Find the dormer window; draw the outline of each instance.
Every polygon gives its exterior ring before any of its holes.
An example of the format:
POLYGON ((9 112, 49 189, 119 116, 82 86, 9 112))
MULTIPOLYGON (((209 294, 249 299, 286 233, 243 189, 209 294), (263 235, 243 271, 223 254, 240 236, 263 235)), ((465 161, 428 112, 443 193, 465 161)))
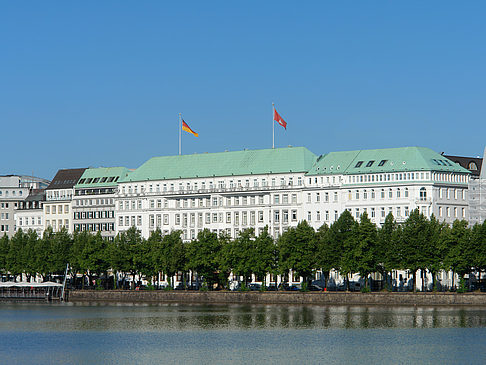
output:
POLYGON ((471 170, 477 171, 478 169, 477 164, 475 162, 471 161, 468 165, 468 169, 471 170))
POLYGON ((388 161, 386 160, 381 160, 378 166, 380 167, 385 165, 384 164, 388 161))
POLYGON ((358 161, 355 166, 355 168, 357 168, 361 167, 361 166, 363 163, 363 161, 358 161))
POLYGON ((366 165, 366 167, 371 167, 375 161, 373 160, 369 161, 366 165))

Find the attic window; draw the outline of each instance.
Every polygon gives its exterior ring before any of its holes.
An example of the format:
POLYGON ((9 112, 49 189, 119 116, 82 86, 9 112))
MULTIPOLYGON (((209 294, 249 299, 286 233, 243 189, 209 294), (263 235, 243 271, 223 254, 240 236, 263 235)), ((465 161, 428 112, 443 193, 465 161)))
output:
POLYGON ((114 182, 112 181, 116 178, 114 177, 109 177, 107 182, 114 182))
POLYGON ((93 180, 92 178, 88 178, 86 181, 86 184, 90 184, 93 180))
POLYGON ((361 166, 363 163, 363 161, 358 161, 355 166, 355 168, 357 168, 361 167, 361 166))
POLYGON ((366 165, 366 167, 371 167, 375 161, 373 160, 369 161, 366 165))
POLYGON ((452 166, 452 165, 448 160, 444 160, 444 161, 448 166, 452 166))
POLYGON ((100 179, 101 178, 94 178, 93 183, 98 183, 100 179))
POLYGON ((101 178, 100 184, 101 183, 102 183, 106 182, 107 178, 108 177, 105 177, 101 178))
POLYGON ((470 162, 468 165, 468 169, 471 170, 477 171, 478 169, 477 164, 474 162, 470 162))
POLYGON ((80 179, 79 184, 84 184, 84 183, 86 179, 84 178, 82 179, 80 179))
POLYGON ((384 164, 388 161, 386 160, 381 160, 378 166, 380 167, 385 165, 384 164))
POLYGON ((117 176, 114 181, 116 181, 114 182, 118 181, 119 177, 117 176))

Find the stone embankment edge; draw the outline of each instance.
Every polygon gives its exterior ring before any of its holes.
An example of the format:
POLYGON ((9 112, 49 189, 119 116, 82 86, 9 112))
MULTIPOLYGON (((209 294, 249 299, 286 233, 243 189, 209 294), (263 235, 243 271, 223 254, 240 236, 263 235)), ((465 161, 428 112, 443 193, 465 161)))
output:
POLYGON ((486 306, 486 293, 467 293, 463 294, 453 293, 388 293, 384 292, 374 293, 322 292, 309 292, 305 293, 295 292, 227 292, 223 291, 213 292, 156 291, 148 291, 88 290, 69 291, 67 300, 72 302, 77 301, 129 302, 140 303, 193 303, 208 304, 217 303, 240 304, 305 304, 328 305, 419 305, 423 306, 436 305, 461 305, 486 306))

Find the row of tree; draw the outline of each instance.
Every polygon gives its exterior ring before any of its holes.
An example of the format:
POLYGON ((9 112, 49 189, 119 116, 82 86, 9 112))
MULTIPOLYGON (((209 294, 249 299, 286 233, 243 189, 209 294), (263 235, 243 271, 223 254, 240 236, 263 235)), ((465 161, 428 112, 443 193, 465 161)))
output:
POLYGON ((408 270, 412 273, 414 290, 418 271, 431 273, 435 285, 437 274, 442 270, 453 271, 461 276, 476 271, 486 270, 486 222, 469 228, 467 221, 455 221, 452 226, 439 222, 433 215, 430 220, 417 211, 413 211, 405 222, 398 224, 390 213, 380 229, 364 213, 357 222, 348 211, 344 211, 337 221, 329 226, 325 224, 316 231, 304 220, 284 233, 275 242, 266 229, 257 237, 253 229, 244 230, 234 239, 205 230, 199 233, 196 240, 186 243, 182 242, 180 230, 164 236, 156 229, 147 240, 133 227, 117 236, 111 241, 87 232, 76 232, 70 236, 65 229, 55 233, 48 228, 40 238, 32 231, 24 232, 20 230, 10 239, 5 235, 0 240, 0 267, 4 274, 17 276, 23 273, 30 279, 34 274, 49 279, 52 275, 63 274, 67 262, 74 272, 88 275, 90 284, 92 276, 106 275, 110 269, 123 275, 142 276, 156 279, 162 271, 170 280, 177 273, 184 275, 192 270, 210 288, 218 286, 226 288, 228 277, 231 272, 247 281, 253 274, 264 280, 267 273, 286 276, 290 270, 304 278, 304 282, 310 281, 316 270, 322 270, 326 284, 331 270, 336 270, 346 278, 355 272, 365 279, 376 272, 389 284, 390 273, 395 270, 408 270))

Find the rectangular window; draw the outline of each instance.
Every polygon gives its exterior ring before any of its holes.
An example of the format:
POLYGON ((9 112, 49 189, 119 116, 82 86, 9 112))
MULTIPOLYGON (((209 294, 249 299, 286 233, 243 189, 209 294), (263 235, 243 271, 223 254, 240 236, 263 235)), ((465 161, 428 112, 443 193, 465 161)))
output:
POLYGON ((239 214, 240 213, 236 212, 234 214, 234 223, 235 225, 239 225, 239 214))
POLYGON ((264 215, 263 211, 258 211, 258 222, 261 223, 264 221, 264 215))
POLYGON ((308 222, 311 222, 312 220, 312 214, 309 210, 307 213, 308 222))
POLYGON ((288 194, 283 194, 282 197, 282 203, 284 204, 288 204, 288 194))
POLYGON ((297 210, 292 210, 291 213, 291 219, 293 222, 297 221, 297 210))
POLYGON ((283 222, 284 224, 288 223, 289 213, 288 215, 288 210, 283 210, 282 212, 282 216, 283 222))
POLYGON ((320 193, 317 192, 316 195, 316 202, 320 202, 320 193))

